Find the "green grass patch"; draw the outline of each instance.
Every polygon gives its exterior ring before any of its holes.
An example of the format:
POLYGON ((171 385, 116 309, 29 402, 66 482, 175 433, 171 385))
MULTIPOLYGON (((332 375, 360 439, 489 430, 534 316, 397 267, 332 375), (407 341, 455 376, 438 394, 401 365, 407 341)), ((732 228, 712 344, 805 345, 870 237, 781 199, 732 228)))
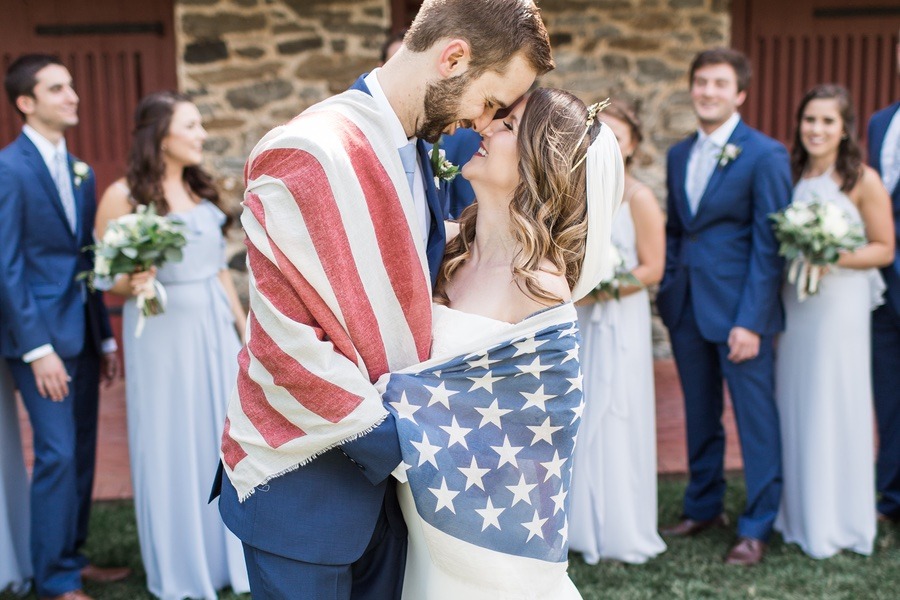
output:
MULTIPOLYGON (((576 553, 571 556, 571 576, 586 600, 752 599, 769 600, 884 600, 900 598, 900 526, 880 524, 875 553, 870 558, 847 553, 820 562, 806 557, 796 546, 784 544, 776 533, 763 564, 749 568, 726 566, 722 560, 734 540, 734 530, 711 530, 691 539, 667 540, 670 549, 645 565, 627 565, 615 562, 603 562, 597 566, 586 565, 576 553)), ((140 557, 132 502, 96 503, 92 514, 91 533, 86 552, 97 565, 128 565, 134 570, 132 576, 124 582, 108 584, 86 584, 85 591, 98 600, 135 600, 153 598, 145 589, 144 573, 140 557)), ((660 523, 669 523, 678 519, 685 481, 662 480, 659 486, 660 523)), ((742 478, 731 478, 725 507, 733 523, 743 506, 744 494, 742 478)), ((225 591, 219 597, 223 600, 248 599, 225 591)), ((0 600, 13 600, 12 594, 0 594, 0 600)))

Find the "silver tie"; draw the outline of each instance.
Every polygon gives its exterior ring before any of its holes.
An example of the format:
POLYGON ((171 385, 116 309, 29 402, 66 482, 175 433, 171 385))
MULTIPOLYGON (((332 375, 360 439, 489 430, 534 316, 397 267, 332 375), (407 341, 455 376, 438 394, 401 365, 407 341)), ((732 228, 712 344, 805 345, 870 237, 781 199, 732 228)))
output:
POLYGON ((76 209, 69 166, 66 152, 59 150, 55 155, 54 179, 66 216, 70 229, 74 233, 76 230, 76 209))

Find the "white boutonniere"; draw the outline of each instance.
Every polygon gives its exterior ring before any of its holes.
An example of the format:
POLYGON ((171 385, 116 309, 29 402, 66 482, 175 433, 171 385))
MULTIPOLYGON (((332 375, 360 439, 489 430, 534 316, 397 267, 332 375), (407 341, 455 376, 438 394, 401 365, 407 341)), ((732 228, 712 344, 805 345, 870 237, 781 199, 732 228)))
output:
POLYGON ((434 176, 435 187, 439 187, 441 180, 450 182, 460 173, 460 167, 447 160, 445 150, 440 149, 440 140, 433 145, 430 155, 430 158, 434 176))
POLYGON ((717 157, 718 165, 723 168, 738 158, 742 151, 740 147, 734 144, 727 143, 717 157))
POLYGON ((85 163, 81 161, 77 161, 72 164, 73 181, 76 188, 80 187, 81 183, 87 178, 90 172, 89 166, 85 163))

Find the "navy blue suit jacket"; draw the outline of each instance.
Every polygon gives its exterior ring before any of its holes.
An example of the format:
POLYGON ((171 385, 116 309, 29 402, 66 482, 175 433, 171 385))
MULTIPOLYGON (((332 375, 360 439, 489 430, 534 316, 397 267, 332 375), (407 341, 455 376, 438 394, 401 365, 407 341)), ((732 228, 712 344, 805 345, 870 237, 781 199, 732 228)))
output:
POLYGON ((783 329, 784 317, 779 295, 783 265, 768 215, 790 203, 792 188, 788 156, 783 145, 740 122, 728 142, 741 148, 741 154, 725 166, 717 166, 710 179, 695 215, 691 214, 685 188, 688 159, 697 135, 693 135, 673 146, 668 153, 667 173, 668 211, 666 231, 667 251, 665 272, 657 298, 658 309, 665 324, 671 329, 677 326, 686 310, 693 310, 702 336, 710 342, 725 343, 732 327, 739 326, 762 335, 773 334, 783 329), (691 306, 685 302, 690 296, 691 306))
MULTIPOLYGON (((887 296, 896 312, 900 315, 900 183, 892 190, 888 190, 891 195, 895 230, 896 246, 895 260, 892 264, 882 268, 881 272, 887 285, 887 296)), ((900 109, 900 102, 896 102, 890 106, 874 114, 870 120, 868 128, 868 152, 870 165, 881 174, 881 155, 885 136, 890 123, 894 116, 900 109)))
MULTIPOLYGON (((73 190, 77 214, 77 231, 73 233, 67 221, 57 188, 37 148, 23 133, 0 152, 0 287, 0 354, 9 358, 20 358, 26 353, 45 344, 52 344, 56 353, 63 358, 74 358, 88 345, 101 354, 102 340, 113 336, 101 293, 87 293, 87 307, 84 302, 85 284, 76 280, 77 274, 93 268, 93 253, 83 249, 93 243, 93 227, 96 213, 95 182, 92 170, 73 190)), ((77 159, 69 155, 70 168, 77 159)))
MULTIPOLYGON (((445 150, 447 159, 461 168, 472 158, 482 141, 481 135, 473 130, 466 128, 459 128, 451 135, 444 135, 441 139, 441 148, 445 150)), ((457 219, 462 211, 474 201, 475 194, 471 184, 459 173, 450 183, 448 187, 446 197, 445 213, 449 219, 457 219)))
MULTIPOLYGON (((221 464, 213 496, 221 483, 220 511, 227 526, 244 542, 259 549, 295 560, 318 564, 349 564, 360 558, 371 538, 383 505, 394 535, 405 537, 407 533, 392 482, 388 480, 390 473, 402 460, 395 418, 389 414, 384 422, 367 434, 325 453, 294 471, 276 478, 268 485, 258 487, 256 492, 243 503, 237 502, 235 492, 229 481, 221 476, 221 464)), ((427 153, 431 147, 420 140, 417 145, 431 217, 431 229, 426 249, 432 282, 436 276, 444 250, 444 217, 427 153)), ((361 77, 351 88, 370 93, 361 77)))

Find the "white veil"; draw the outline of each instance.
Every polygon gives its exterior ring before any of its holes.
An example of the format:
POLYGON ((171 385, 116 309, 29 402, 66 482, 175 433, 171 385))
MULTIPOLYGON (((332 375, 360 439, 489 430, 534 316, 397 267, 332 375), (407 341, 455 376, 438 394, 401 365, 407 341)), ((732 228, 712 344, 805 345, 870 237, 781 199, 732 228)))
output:
POLYGON ((572 291, 572 298, 574 302, 587 295, 604 279, 611 277, 615 268, 610 250, 613 218, 621 203, 624 189, 624 163, 616 137, 608 126, 604 124, 589 147, 586 158, 587 223, 588 228, 585 252, 580 276, 572 291))

